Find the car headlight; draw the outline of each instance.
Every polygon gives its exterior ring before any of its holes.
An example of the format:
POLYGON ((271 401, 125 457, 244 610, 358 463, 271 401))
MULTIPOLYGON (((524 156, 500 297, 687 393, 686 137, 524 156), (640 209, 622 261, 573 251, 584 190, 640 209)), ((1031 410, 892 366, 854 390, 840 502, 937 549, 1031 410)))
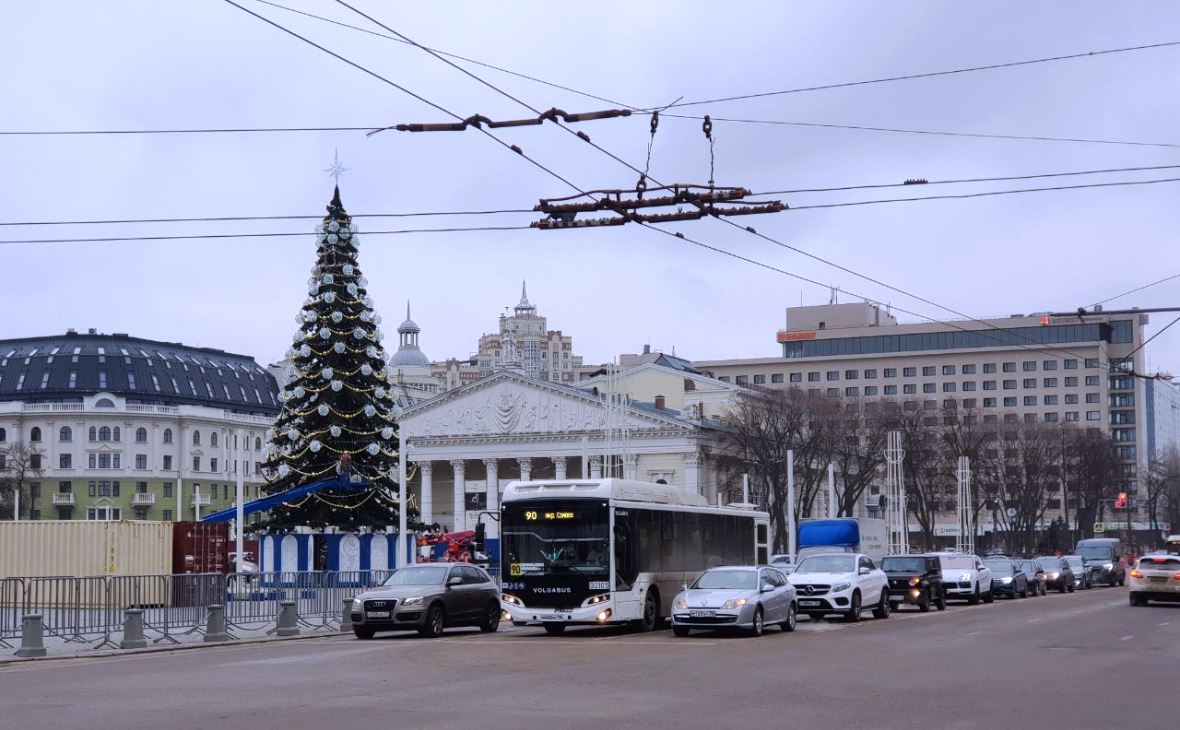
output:
POLYGON ((1105 563, 1103 566, 1104 569, 1109 571, 1113 569, 1113 563, 1105 563))
POLYGON ((360 609, 363 605, 362 598, 358 596, 353 598, 352 603, 352 607, 355 609, 360 609))
POLYGON ((410 606, 421 605, 424 600, 424 596, 414 596, 412 597, 404 598, 401 602, 401 606, 405 607, 410 606))
POLYGON ((1048 575, 1048 576, 1050 580, 1055 580, 1059 578, 1060 574, 1059 572, 1054 572, 1048 575))
POLYGON ((721 607, 723 609, 734 609, 746 605, 748 601, 746 598, 739 598, 737 599, 730 599, 724 602, 721 607))
POLYGON ((676 597, 673 602, 673 608, 678 609, 687 609, 687 604, 686 597, 682 594, 676 597))
POLYGON ((838 593, 849 589, 852 585, 848 582, 844 582, 836 585, 831 589, 833 593, 838 593))
POLYGON ((523 606, 523 603, 518 597, 506 593, 501 595, 502 602, 517 606, 523 606))
POLYGON ((1007 577, 1003 577, 1001 581, 1004 584, 1008 584, 1012 583, 1013 579, 1012 577, 1008 576, 1007 577))
POLYGON ((916 576, 909 579, 909 586, 918 586, 921 584, 922 580, 920 577, 916 576))
POLYGON ((965 572, 960 575, 959 580, 962 581, 970 581, 973 575, 969 572, 965 572))

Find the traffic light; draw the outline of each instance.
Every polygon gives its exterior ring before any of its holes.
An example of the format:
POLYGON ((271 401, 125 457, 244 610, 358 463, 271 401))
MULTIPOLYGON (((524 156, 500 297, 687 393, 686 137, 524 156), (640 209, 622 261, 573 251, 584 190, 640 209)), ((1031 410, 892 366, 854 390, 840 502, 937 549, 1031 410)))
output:
POLYGON ((475 525, 475 531, 474 546, 476 550, 483 550, 486 534, 486 525, 481 521, 475 525))
POLYGON ((1115 504, 1116 509, 1126 509, 1128 505, 1128 496, 1126 492, 1119 492, 1116 499, 1115 504))

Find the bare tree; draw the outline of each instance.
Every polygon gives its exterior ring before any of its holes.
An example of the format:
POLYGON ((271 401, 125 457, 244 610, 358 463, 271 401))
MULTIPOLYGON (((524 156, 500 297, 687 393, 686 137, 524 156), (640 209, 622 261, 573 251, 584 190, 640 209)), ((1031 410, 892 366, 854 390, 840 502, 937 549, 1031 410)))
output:
POLYGON ((1068 433, 1066 441, 1066 474, 1067 496, 1072 503, 1076 513, 1079 532, 1084 537, 1093 537, 1093 525, 1097 520, 1102 500, 1112 499, 1117 491, 1116 484, 1118 478, 1119 460, 1115 445, 1109 437, 1098 429, 1074 429, 1068 433))
POLYGON ((884 452, 889 428, 887 419, 883 416, 879 408, 869 408, 859 402, 846 402, 843 410, 834 414, 831 461, 838 476, 836 483, 837 510, 839 516, 853 516, 856 505, 869 487, 877 478, 884 461, 884 452))
POLYGON ((1004 533, 1004 540, 1009 550, 1022 552, 1037 550, 1037 528, 1045 514, 1050 498, 1059 487, 1061 470, 1060 463, 1060 437, 1056 429, 1039 424, 1007 424, 999 433, 999 441, 978 470, 979 482, 988 498, 997 522, 996 529, 1004 533))
POLYGON ((1171 524, 1171 529, 1177 529, 1174 513, 1180 510, 1180 500, 1175 499, 1180 496, 1180 452, 1173 448, 1165 452, 1162 459, 1156 460, 1150 464, 1146 480, 1146 506, 1152 531, 1161 529, 1160 516, 1162 512, 1171 524))
POLYGON ((0 508, 0 519, 13 519, 13 513, 19 501, 20 514, 15 516, 18 520, 32 515, 32 485, 42 477, 42 452, 35 447, 21 442, 16 442, 4 448, 0 448, 0 494, 4 497, 3 504, 0 508))

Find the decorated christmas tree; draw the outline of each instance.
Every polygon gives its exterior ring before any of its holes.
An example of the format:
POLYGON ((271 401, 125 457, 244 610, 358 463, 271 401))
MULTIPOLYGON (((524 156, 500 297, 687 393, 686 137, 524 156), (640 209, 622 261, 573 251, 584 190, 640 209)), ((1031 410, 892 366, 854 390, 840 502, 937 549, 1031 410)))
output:
POLYGON ((317 259, 308 283, 308 296, 297 319, 300 326, 287 357, 295 373, 282 392, 283 407, 269 435, 266 494, 273 494, 309 484, 341 477, 347 483, 293 499, 271 509, 261 526, 269 531, 284 532, 301 525, 319 529, 329 525, 348 532, 362 528, 377 529, 397 524, 399 506, 397 492, 399 445, 393 394, 387 382, 379 315, 375 315, 357 259, 359 235, 341 202, 338 186, 321 225, 317 226, 317 259))

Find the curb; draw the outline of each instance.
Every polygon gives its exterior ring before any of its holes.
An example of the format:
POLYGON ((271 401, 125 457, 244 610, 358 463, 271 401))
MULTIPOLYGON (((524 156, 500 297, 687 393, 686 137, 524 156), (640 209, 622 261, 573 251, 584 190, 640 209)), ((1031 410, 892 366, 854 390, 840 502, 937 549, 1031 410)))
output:
POLYGON ((350 636, 339 632, 312 633, 289 637, 274 636, 225 641, 224 643, 193 643, 130 649, 83 651, 32 658, 25 658, 4 656, 0 658, 0 668, 26 663, 97 658, 104 658, 205 649, 214 650, 246 645, 350 636))

